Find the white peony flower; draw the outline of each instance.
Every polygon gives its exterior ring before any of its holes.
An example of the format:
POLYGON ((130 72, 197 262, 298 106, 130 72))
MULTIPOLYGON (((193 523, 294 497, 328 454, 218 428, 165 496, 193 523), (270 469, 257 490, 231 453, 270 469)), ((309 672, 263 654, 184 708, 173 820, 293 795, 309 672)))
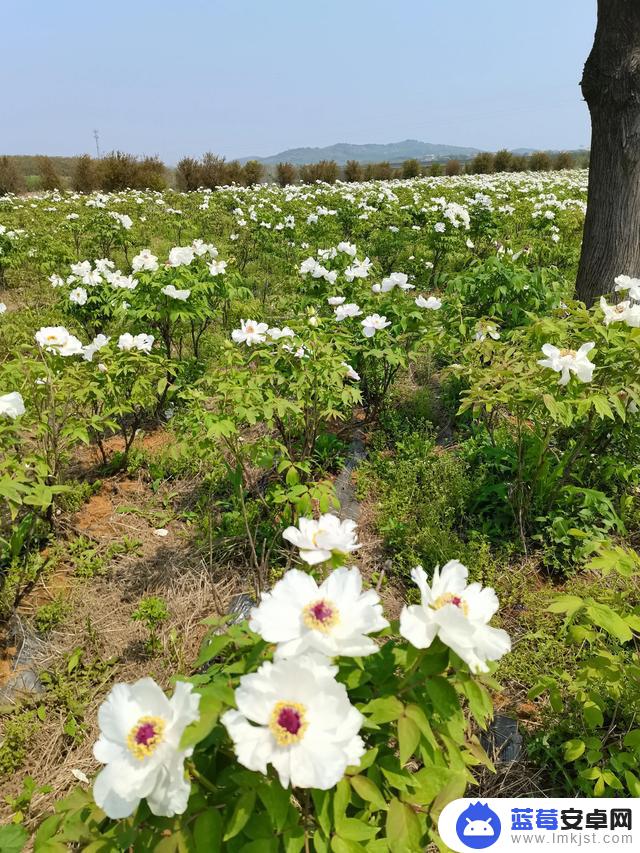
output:
POLYGON ((624 320, 627 326, 631 327, 636 328, 640 327, 640 304, 635 303, 631 305, 626 313, 624 320))
POLYGON ((12 392, 0 396, 0 416, 5 416, 15 420, 26 412, 22 395, 18 392, 12 392))
POLYGON ((130 276, 125 276, 118 271, 114 273, 110 273, 108 279, 111 286, 115 289, 121 289, 134 290, 138 284, 137 280, 130 276))
POLYGON ((636 278, 625 275, 621 275, 614 278, 615 287, 615 291, 619 292, 624 290, 628 291, 629 298, 640 302, 640 278, 636 278))
POLYGON ((481 324, 480 323, 474 336, 474 339, 479 342, 483 342, 486 338, 488 336, 494 340, 499 340, 501 336, 496 325, 489 323, 481 324))
POLYGON ((420 295, 414 300, 417 307, 433 310, 439 310, 442 305, 442 301, 438 298, 433 296, 429 296, 428 299, 421 295, 420 295))
POLYGON ((153 255, 149 249, 144 249, 132 259, 132 269, 135 271, 156 271, 158 268, 158 258, 154 255, 153 255))
POLYGON ((347 242, 340 242, 337 246, 337 251, 347 254, 351 257, 355 257, 357 253, 357 249, 355 245, 347 242))
POLYGON ((95 353, 101 349, 109 343, 110 338, 102 334, 98 334, 93 340, 92 342, 83 348, 83 355, 85 360, 91 362, 95 353))
POLYGON ((232 331, 232 339, 237 343, 245 343, 249 346, 259 343, 264 343, 266 339, 266 334, 269 328, 267 323, 262 323, 252 320, 241 320, 241 328, 232 331))
POLYGON ((74 336, 69 334, 65 327, 43 327, 36 333, 35 338, 39 346, 50 352, 66 357, 83 353, 83 348, 81 342, 74 336))
POLYGON ((220 718, 233 741, 239 763, 251 770, 266 774, 268 763, 275 768, 282 786, 327 790, 335 786, 343 776, 347 766, 358 764, 365 750, 364 744, 358 733, 364 720, 360 712, 350 704, 346 689, 333 678, 337 670, 318 658, 304 657, 263 663, 257 672, 242 676, 235 695, 238 710, 229 710, 220 718))
POLYGON ((319 520, 308 518, 299 518, 298 527, 290 526, 283 533, 283 538, 299 548, 301 559, 311 565, 317 564, 331 559, 334 554, 341 555, 346 555, 360 548, 355 531, 357 526, 353 520, 349 519, 342 521, 335 515, 328 513, 320 516, 319 520))
POLYGON ((198 238, 193 241, 192 245, 195 253, 198 256, 202 256, 208 253, 213 258, 217 257, 218 251, 214 245, 205 243, 202 239, 198 238))
POLYGON ((86 304, 88 296, 86 290, 81 287, 77 287, 70 292, 69 297, 70 302, 82 306, 86 304))
POLYGON ((542 347, 542 351, 547 357, 536 362, 541 366, 549 368, 561 374, 558 384, 565 385, 569 382, 571 373, 575 374, 581 382, 586 383, 592 380, 594 365, 586 356, 595 346, 595 342, 589 342, 582 345, 578 351, 570 349, 560 349, 550 344, 546 344, 542 347))
POLYGON ((121 226, 127 230, 128 230, 132 227, 133 223, 132 219, 126 214, 121 214, 117 212, 109 212, 109 216, 120 223, 121 226))
POLYGON ((195 252, 192 246, 185 247, 175 247, 170 250, 168 258, 168 265, 174 267, 191 264, 195 256, 195 252))
POLYGON ((182 301, 186 301, 190 295, 191 290, 187 289, 176 289, 174 285, 170 284, 162 288, 161 292, 165 295, 171 298, 182 301))
POLYGON ((608 304, 604 296, 601 296, 600 301, 600 306, 604 314, 604 324, 607 326, 614 322, 626 321, 631 303, 628 299, 615 305, 608 305, 608 304))
POLYGON ((341 362, 342 366, 346 369, 346 377, 355 381, 360 381, 360 376, 354 369, 351 365, 346 362, 341 362))
POLYGON ((381 316, 377 314, 373 314, 366 317, 361 323, 365 337, 371 338, 375 335, 376 331, 381 330, 391 325, 390 321, 387 321, 386 316, 381 316))
POLYGON ((506 631, 494 628, 488 624, 500 605, 492 587, 482 588, 478 582, 467 585, 468 569, 457 560, 451 560, 440 571, 436 567, 430 587, 426 574, 421 566, 414 568, 411 574, 421 593, 421 604, 403 607, 400 618, 400 634, 414 646, 421 649, 429 647, 436 636, 466 662, 473 672, 488 672, 487 661, 497 660, 511 649, 511 641, 506 631))
POLYGON ((358 568, 336 568, 320 586, 308 573, 295 569, 289 570, 270 592, 262 594, 260 604, 251 611, 249 627, 268 642, 277 644, 276 659, 293 657, 309 652, 316 652, 331 657, 340 656, 362 656, 374 653, 378 650, 377 644, 366 635, 383 629, 389 624, 384 617, 377 593, 372 588, 362 593, 362 580, 358 568))
POLYGON ((276 341, 285 338, 295 337, 295 332, 291 329, 286 326, 281 329, 277 327, 272 327, 267 329, 267 334, 272 340, 276 341))
MULTIPOLYGON (((369 270, 373 265, 369 258, 367 257, 361 261, 357 259, 348 267, 344 271, 345 278, 350 282, 357 278, 367 278, 369 274, 369 270)), ((335 281, 335 274, 332 281, 335 281)))
POLYGON ((68 339, 69 334, 65 327, 41 327, 39 331, 35 333, 35 339, 39 346, 45 348, 49 351, 54 351, 65 344, 68 339))
POLYGON ((70 265, 71 271, 77 276, 82 277, 87 274, 91 272, 91 265, 90 261, 86 260, 84 261, 75 263, 70 265))
POLYGON ((309 257, 302 262, 299 269, 299 273, 304 276, 315 271, 317 266, 319 266, 318 262, 314 257, 309 257))
POLYGON ((392 290, 397 286, 404 290, 414 289, 415 286, 409 283, 407 274, 396 272, 392 272, 389 276, 383 279, 380 286, 380 292, 388 292, 392 290))
POLYGON ((342 296, 337 296, 333 297, 329 297, 326 302, 331 306, 339 306, 344 303, 346 298, 342 296))
POLYGON ((115 264, 112 260, 104 258, 105 259, 96 259, 94 262, 95 269, 100 273, 104 275, 110 272, 115 269, 115 264))
POLYGON ((227 262, 225 261, 219 261, 213 260, 208 266, 209 271, 211 275, 215 277, 220 274, 224 274, 226 270, 227 262))
POLYGON ((185 811, 191 789, 184 771, 184 759, 192 754, 192 749, 180 750, 179 745, 184 729, 199 718, 198 710, 200 697, 192 692, 193 685, 177 681, 172 699, 168 699, 152 678, 144 678, 131 685, 122 683, 115 685, 99 709, 98 718, 101 734, 93 749, 95 758, 106 766, 96 778, 93 789, 94 800, 111 819, 127 817, 135 811, 141 799, 146 798, 151 812, 158 816, 172 817, 185 811))
POLYGON ((93 287, 98 285, 102 283, 102 276, 98 270, 94 270, 82 276, 82 280, 83 284, 93 287))
POLYGON ((0 315, 4 314, 7 310, 6 304, 1 302, 0 303, 0 315))
POLYGON ((129 333, 125 333, 120 336, 118 342, 118 349, 125 351, 129 351, 135 349, 147 353, 151 351, 154 340, 155 340, 153 335, 142 333, 134 336, 129 333))
POLYGON ((336 306, 334 310, 337 321, 341 321, 349 317, 355 317, 361 315, 362 312, 358 305, 354 303, 349 303, 336 306))
POLYGON ((604 296, 601 296, 600 302, 600 306, 604 314, 604 324, 608 326, 613 322, 625 322, 628 326, 637 328, 640 327, 640 305, 631 303, 628 299, 615 305, 608 305, 604 296))
POLYGON ((434 230, 438 233, 444 233, 446 228, 445 223, 443 222, 436 222, 434 226, 434 230))

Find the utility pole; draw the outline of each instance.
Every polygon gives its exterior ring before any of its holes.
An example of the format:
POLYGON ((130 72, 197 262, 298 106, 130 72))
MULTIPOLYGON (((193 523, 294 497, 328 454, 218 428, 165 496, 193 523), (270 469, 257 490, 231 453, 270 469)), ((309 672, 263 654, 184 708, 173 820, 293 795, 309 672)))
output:
POLYGON ((99 131, 96 129, 94 129, 93 134, 95 141, 97 156, 98 160, 101 157, 99 141, 99 131))

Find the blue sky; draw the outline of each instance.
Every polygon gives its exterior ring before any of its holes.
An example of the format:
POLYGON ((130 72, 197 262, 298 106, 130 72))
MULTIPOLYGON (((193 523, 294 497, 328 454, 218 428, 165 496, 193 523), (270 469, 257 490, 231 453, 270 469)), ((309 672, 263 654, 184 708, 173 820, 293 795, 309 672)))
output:
POLYGON ((597 0, 318 0, 2 0, 0 153, 44 153, 60 155, 94 151, 93 128, 99 129, 102 148, 159 155, 172 164, 183 154, 199 155, 208 149, 227 156, 268 155, 287 148, 347 142, 389 142, 409 138, 496 150, 501 147, 572 148, 589 145, 589 119, 578 85, 595 27, 597 0))

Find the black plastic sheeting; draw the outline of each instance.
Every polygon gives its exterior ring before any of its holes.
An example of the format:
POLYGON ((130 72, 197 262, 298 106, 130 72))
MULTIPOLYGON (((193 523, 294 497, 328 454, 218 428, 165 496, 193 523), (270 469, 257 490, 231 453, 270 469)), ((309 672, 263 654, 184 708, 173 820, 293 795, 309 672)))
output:
POLYGON ((517 761, 521 758, 523 750, 523 738, 518 729, 518 724, 516 720, 505 715, 497 714, 486 732, 481 733, 480 738, 481 744, 495 765, 510 764, 517 761))

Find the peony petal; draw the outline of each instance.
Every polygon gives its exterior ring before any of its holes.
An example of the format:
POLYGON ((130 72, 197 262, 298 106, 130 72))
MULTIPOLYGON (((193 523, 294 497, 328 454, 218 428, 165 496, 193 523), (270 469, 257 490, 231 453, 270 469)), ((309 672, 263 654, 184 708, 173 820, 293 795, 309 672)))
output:
POLYGON ((421 605, 410 605, 403 608, 400 617, 400 634, 406 639, 415 647, 421 649, 428 648, 432 643, 437 633, 438 628, 431 615, 421 605))
POLYGON ((135 811, 140 801, 139 797, 132 795, 128 797, 121 796, 115 792, 114 787, 115 777, 122 771, 118 765, 111 764, 104 768, 96 777, 93 788, 93 796, 96 803, 110 818, 115 819, 128 817, 135 811))

